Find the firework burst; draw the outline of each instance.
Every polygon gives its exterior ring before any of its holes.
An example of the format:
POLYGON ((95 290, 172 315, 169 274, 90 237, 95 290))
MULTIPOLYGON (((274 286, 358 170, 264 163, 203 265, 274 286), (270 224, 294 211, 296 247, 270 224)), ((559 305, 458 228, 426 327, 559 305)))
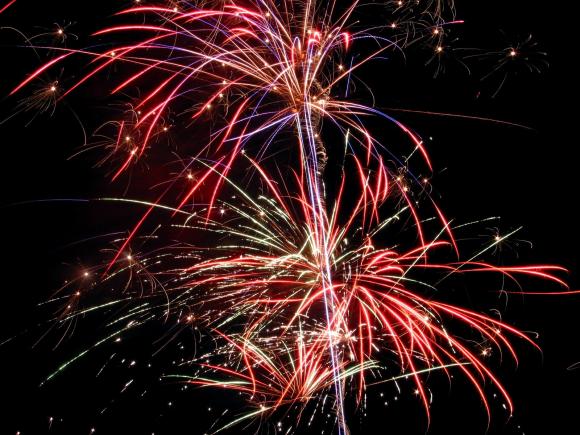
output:
MULTIPOLYGON (((57 323, 68 324, 84 314, 124 301, 128 307, 115 323, 129 325, 104 338, 99 345, 116 338, 121 331, 161 319, 172 319, 183 327, 203 328, 216 342, 214 349, 191 362, 198 366, 195 373, 178 377, 193 384, 238 390, 256 407, 244 419, 298 405, 302 410, 310 403, 331 396, 339 433, 348 433, 344 402, 351 393, 360 404, 369 383, 378 383, 387 368, 398 366, 402 375, 413 380, 428 416, 431 397, 423 375, 434 370, 459 370, 474 387, 490 413, 483 384, 489 380, 513 408, 508 394, 483 359, 493 349, 504 349, 517 360, 511 340, 517 338, 532 342, 525 334, 494 317, 456 306, 439 297, 442 287, 457 276, 493 272, 515 280, 520 276, 538 277, 565 286, 558 266, 493 266, 481 257, 511 235, 501 236, 466 260, 461 260, 452 225, 429 195, 429 180, 406 169, 416 154, 419 171, 431 172, 432 166, 421 136, 391 115, 349 97, 361 82, 355 74, 388 53, 423 41, 434 47, 437 60, 443 53, 443 38, 448 28, 457 24, 452 3, 435 0, 411 6, 402 2, 388 2, 394 20, 369 29, 357 23, 358 1, 345 6, 333 2, 215 2, 136 5, 117 14, 123 22, 94 33, 110 42, 104 50, 57 48, 55 58, 39 68, 13 90, 14 95, 47 73, 79 56, 89 58, 85 74, 75 82, 53 84, 33 94, 31 107, 43 111, 102 73, 118 68, 111 94, 138 92, 120 118, 109 122, 98 130, 109 161, 113 162, 112 181, 123 179, 152 156, 173 125, 196 125, 199 140, 179 146, 181 168, 161 182, 162 190, 154 202, 137 201, 145 207, 128 236, 119 241, 110 261, 96 272, 107 285, 125 279, 122 298, 93 304, 80 298, 77 280, 60 289, 71 296, 57 323), (147 252, 139 250, 145 225, 160 210, 166 211, 177 242, 147 252), (406 145, 405 159, 367 126, 369 116, 389 124, 406 145), (476 340, 463 339, 456 331, 469 330, 476 340)), ((65 369, 74 359, 64 364, 55 374, 65 369)))

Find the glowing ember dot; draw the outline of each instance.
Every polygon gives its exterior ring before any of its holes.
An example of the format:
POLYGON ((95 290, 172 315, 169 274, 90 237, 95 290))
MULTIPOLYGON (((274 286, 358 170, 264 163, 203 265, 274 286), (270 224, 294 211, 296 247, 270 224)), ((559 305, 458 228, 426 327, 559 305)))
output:
POLYGON ((133 155, 135 155, 137 152, 138 151, 134 149, 132 150, 131 150, 130 154, 133 155))
POLYGON ((131 139, 131 137, 130 136, 126 136, 125 139, 128 143, 131 139))
POLYGON ((225 210, 224 209, 220 209, 220 213, 222 216, 225 212, 225 210))
POLYGON ((270 17, 271 15, 268 11, 265 15, 265 17, 270 17))
POLYGON ((433 33, 436 35, 440 33, 439 29, 434 29, 433 33))
POLYGON ((89 273, 88 272, 84 272, 84 276, 87 277, 89 276, 89 273))
POLYGON ((166 128, 165 126, 163 129, 164 132, 167 132, 168 130, 167 126, 166 128))
POLYGON ((206 107, 207 110, 210 110, 212 106, 210 105, 212 104, 207 104, 206 107))
POLYGON ((129 254, 128 256, 127 254, 127 258, 126 256, 127 260, 132 260, 132 256, 129 254))
POLYGON ((510 54, 511 57, 515 57, 517 54, 515 50, 511 50, 509 54, 510 54))
POLYGON ((443 47, 439 46, 437 46, 436 49, 437 52, 439 53, 443 51, 443 47))
POLYGON ((338 66, 338 69, 342 71, 344 68, 344 67, 342 64, 338 66))
POLYGON ((51 92, 55 92, 56 91, 56 87, 55 86, 51 86, 50 89, 51 92))
POLYGON ((64 33, 62 29, 58 29, 57 33, 60 35, 62 35, 64 33))
POLYGON ((497 234, 494 238, 495 241, 498 242, 501 240, 501 237, 498 235, 497 234))
POLYGON ((397 27, 396 23, 392 23, 391 26, 391 28, 396 28, 397 27))
POLYGON ((75 294, 76 296, 80 296, 81 292, 80 294, 80 291, 77 291, 75 294))
POLYGON ((428 179, 426 178, 424 178, 423 181, 423 183, 426 183, 424 184, 428 183, 428 179))
POLYGON ((113 50, 110 54, 111 57, 115 57, 116 56, 116 52, 114 51, 113 50))
POLYGON ((415 389, 414 393, 415 395, 419 395, 419 390, 417 389, 415 389))
POLYGON ((223 92, 222 94, 221 92, 219 95, 220 98, 223 98, 224 96, 223 92))
POLYGON ((397 2, 398 6, 402 6, 403 2, 401 1, 399 1, 397 2))
POLYGON ((191 180, 193 179, 193 175, 190 173, 191 174, 187 174, 187 178, 191 180))

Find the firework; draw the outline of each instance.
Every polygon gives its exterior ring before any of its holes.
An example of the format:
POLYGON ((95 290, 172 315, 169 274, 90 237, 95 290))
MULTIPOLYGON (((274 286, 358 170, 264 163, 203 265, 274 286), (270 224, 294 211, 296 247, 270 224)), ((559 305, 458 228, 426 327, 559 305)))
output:
MULTIPOLYGON (((511 339, 532 340, 498 318, 459 307, 438 296, 437 289, 458 276, 492 271, 514 280, 519 276, 539 277, 566 286, 558 274, 564 269, 547 265, 506 267, 489 264, 481 257, 511 235, 498 236, 490 245, 461 261, 453 226, 429 195, 429 179, 407 169, 414 155, 418 171, 431 172, 431 161, 420 135, 387 113, 349 98, 360 82, 356 74, 386 54, 424 41, 434 49, 434 60, 444 55, 443 36, 449 27, 459 24, 452 4, 433 0, 414 7, 397 2, 387 5, 398 18, 369 29, 355 25, 359 4, 304 2, 249 1, 215 6, 217 2, 136 5, 117 14, 123 23, 95 32, 95 37, 112 39, 103 51, 56 48, 56 56, 25 79, 12 93, 16 93, 79 55, 88 59, 87 71, 77 82, 52 84, 34 94, 28 105, 40 112, 114 66, 125 75, 110 88, 112 95, 140 90, 120 118, 104 124, 99 133, 113 168, 111 181, 121 180, 155 153, 173 125, 197 125, 195 146, 179 144, 181 168, 160 183, 164 186, 154 202, 139 201, 145 208, 126 238, 119 240, 110 261, 97 272, 104 284, 126 279, 123 298, 95 303, 83 299, 74 280, 60 291, 73 293, 57 322, 65 325, 86 314, 124 301, 128 307, 114 324, 129 324, 100 340, 95 346, 117 338, 123 330, 170 317, 183 327, 203 328, 216 341, 215 349, 194 360, 196 374, 178 376, 191 384, 228 388, 243 393, 255 407, 244 419, 332 397, 338 433, 348 433, 344 398, 352 393, 360 404, 370 381, 375 384, 387 367, 399 366, 402 375, 412 379, 428 416, 430 400, 423 374, 436 370, 459 370, 475 388, 489 414, 483 383, 490 380, 513 409, 508 393, 483 360, 494 349, 504 349, 518 360, 511 339), (147 252, 139 250, 148 221, 162 209, 170 214, 169 226, 183 240, 147 252), (369 116, 389 124, 406 145, 403 153, 393 149, 367 125, 369 116), (470 330, 480 341, 465 340, 453 330, 470 330)), ((86 352, 61 366, 56 375, 86 352)))
POLYGON ((349 209, 339 194, 327 220, 330 271, 333 281, 331 292, 324 285, 319 261, 321 248, 302 179, 297 179, 299 197, 278 190, 263 168, 250 160, 261 176, 265 191, 256 198, 227 178, 223 180, 231 200, 219 200, 209 220, 205 207, 194 211, 143 203, 182 216, 170 229, 182 231, 179 244, 131 253, 118 261, 116 269, 104 280, 107 284, 125 279, 127 291, 118 299, 91 305, 92 297, 79 298, 84 277, 69 283, 61 291, 72 294, 59 322, 67 324, 92 310, 106 309, 112 304, 127 304, 121 323, 129 323, 106 338, 112 339, 127 329, 169 318, 181 328, 199 328, 215 338, 215 348, 182 365, 197 368, 194 375, 183 374, 171 376, 198 385, 226 388, 242 392, 261 413, 269 414, 290 406, 306 407, 310 401, 329 395, 337 381, 360 401, 371 377, 371 384, 380 383, 381 374, 398 365, 403 376, 413 379, 428 415, 430 402, 422 374, 457 367, 475 387, 489 413, 483 382, 488 379, 503 393, 510 410, 512 405, 505 389, 483 361, 494 350, 505 349, 518 361, 510 337, 532 342, 526 335, 499 319, 441 301, 437 291, 460 275, 484 272, 498 273, 515 281, 518 275, 541 277, 565 285, 555 274, 564 269, 552 266, 496 267, 479 258, 512 235, 499 236, 468 261, 431 261, 432 257, 453 257, 453 245, 443 227, 430 237, 416 225, 414 237, 401 237, 401 225, 415 213, 402 197, 409 192, 401 181, 384 172, 370 182, 364 174, 359 174, 359 195, 349 209), (453 333, 460 323, 482 339, 463 339, 453 333), (332 296, 332 316, 328 327, 325 312, 325 291, 332 296), (379 246, 376 241, 394 238, 400 241, 393 246, 379 246), (397 211, 386 219, 375 217, 385 208, 397 211), (421 238, 424 242, 403 247, 401 241, 421 238), (330 361, 337 360, 338 378, 330 361), (367 199, 375 192, 376 202, 367 199), (205 245, 194 240, 209 240, 205 245))

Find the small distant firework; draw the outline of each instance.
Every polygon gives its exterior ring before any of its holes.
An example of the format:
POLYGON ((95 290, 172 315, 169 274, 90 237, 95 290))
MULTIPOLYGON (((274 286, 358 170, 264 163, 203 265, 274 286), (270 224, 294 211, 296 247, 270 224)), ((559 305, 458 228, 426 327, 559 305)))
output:
POLYGON ((534 73, 538 74, 544 72, 548 66, 547 54, 534 39, 531 34, 515 43, 509 45, 501 50, 477 55, 472 55, 466 56, 467 59, 472 58, 476 58, 481 62, 486 62, 491 64, 490 70, 480 79, 483 81, 495 82, 496 89, 493 94, 494 98, 500 92, 509 78, 526 73, 534 73))
MULTIPOLYGON (((481 257, 513 234, 500 235, 466 260, 461 260, 452 225, 429 195, 429 176, 432 164, 421 136, 389 114, 357 101, 368 96, 359 91, 356 99, 349 97, 360 79, 355 74, 388 53, 425 42, 441 57, 448 27, 458 24, 453 3, 438 0, 364 5, 337 2, 252 0, 247 2, 139 3, 116 14, 125 22, 96 32, 102 51, 55 47, 56 56, 27 77, 12 93, 38 82, 45 74, 79 56, 89 59, 87 72, 64 88, 58 82, 32 97, 28 105, 41 112, 91 80, 115 67, 110 93, 131 95, 120 118, 106 123, 97 131, 98 145, 106 149, 106 160, 114 165, 111 180, 125 180, 142 162, 157 168, 156 154, 165 152, 161 145, 173 130, 178 166, 164 179, 150 182, 159 193, 155 201, 134 200, 145 208, 127 236, 118 241, 109 262, 88 272, 106 285, 122 283, 119 294, 102 299, 98 292, 83 292, 84 275, 59 290, 69 299, 55 323, 66 326, 85 314, 118 304, 124 306, 113 332, 91 347, 116 340, 123 331, 156 321, 203 329, 216 343, 193 362, 195 372, 173 376, 192 384, 225 388, 242 393, 253 409, 224 427, 289 408, 301 410, 330 396, 338 434, 348 433, 344 400, 351 395, 359 406, 370 383, 380 383, 386 369, 399 368, 402 376, 412 379, 428 416, 431 399, 424 375, 435 370, 461 372, 478 393, 489 416, 490 411, 483 383, 489 380, 513 409, 508 393, 484 361, 493 349, 504 349, 517 359, 511 339, 532 340, 500 319, 448 303, 442 287, 457 276, 493 272, 514 280, 521 276, 541 278, 565 287, 556 266, 494 266, 481 257), (366 119, 373 116, 407 147, 402 151, 387 147, 381 134, 374 134, 366 119), (393 13, 392 21, 364 26, 364 6, 393 13), (168 225, 155 225, 155 243, 145 230, 151 219, 158 223, 162 211, 168 214, 168 225), (145 247, 165 240, 160 227, 167 228, 169 242, 146 252, 145 247)), ((84 355, 85 351, 61 366, 50 378, 84 355)))

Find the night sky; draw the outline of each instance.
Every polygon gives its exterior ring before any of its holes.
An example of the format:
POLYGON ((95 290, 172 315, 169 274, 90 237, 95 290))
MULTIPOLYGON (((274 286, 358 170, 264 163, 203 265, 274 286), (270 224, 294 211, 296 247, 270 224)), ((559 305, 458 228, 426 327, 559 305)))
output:
MULTIPOLYGON (((177 382, 159 381, 159 376, 181 356, 180 343, 187 343, 191 336, 170 345, 171 350, 151 356, 164 334, 163 324, 143 330, 126 346, 101 348, 42 387, 38 385, 63 362, 97 338, 98 323, 111 320, 107 317, 77 323, 75 332, 59 343, 60 334, 49 332, 47 321, 54 313, 40 306, 72 274, 112 253, 102 251, 102 236, 131 229, 131 210, 86 199, 131 195, 128 183, 110 184, 106 166, 96 167, 101 155, 94 151, 72 158, 84 141, 80 119, 88 134, 100 123, 109 103, 97 80, 65 99, 53 113, 18 112, 20 97, 6 96, 25 76, 53 55, 39 49, 40 61, 15 29, 29 36, 53 30, 56 24, 70 25, 68 46, 82 47, 90 43, 89 34, 107 24, 111 14, 120 9, 119 1, 95 1, 91 2, 19 0, 0 15, 0 104, 2 259, 0 318, 0 383, 0 434, 89 434, 93 427, 100 434, 204 434, 223 410, 241 406, 235 394, 187 388, 177 382)), ((567 13, 563 6, 520 0, 475 2, 457 1, 458 18, 467 21, 455 44, 504 49, 513 40, 523 40, 531 33, 550 64, 539 74, 520 69, 507 70, 507 79, 495 96, 504 72, 485 80, 475 67, 471 74, 451 58, 440 73, 423 53, 408 57, 406 66, 399 58, 361 72, 382 107, 461 114, 507 121, 530 127, 524 128, 491 122, 400 112, 391 113, 429 140, 427 144, 435 169, 432 181, 435 196, 449 218, 462 222, 498 215, 501 219, 472 235, 480 240, 524 226, 498 255, 515 263, 559 264, 569 269, 568 281, 572 289, 578 289, 578 247, 576 100, 578 84, 575 62, 574 12, 567 13)), ((352 433, 419 434, 579 434, 580 384, 580 296, 514 296, 507 305, 491 290, 474 288, 472 297, 478 308, 501 307, 503 320, 525 331, 537 332, 541 353, 524 343, 516 343, 521 362, 518 367, 506 356, 504 363, 491 365, 514 399, 514 417, 509 419, 499 400, 490 397, 492 416, 490 428, 476 392, 458 375, 450 384, 435 375, 430 382, 435 396, 428 429, 422 407, 408 389, 395 400, 392 387, 370 392, 367 412, 354 415, 348 420, 352 433), (391 402, 384 407, 381 391, 391 402)), ((78 73, 69 66, 62 73, 63 78, 78 73)), ((244 425, 234 428, 230 433, 246 433, 244 425)), ((254 433, 256 425, 247 427, 247 433, 254 433)))

